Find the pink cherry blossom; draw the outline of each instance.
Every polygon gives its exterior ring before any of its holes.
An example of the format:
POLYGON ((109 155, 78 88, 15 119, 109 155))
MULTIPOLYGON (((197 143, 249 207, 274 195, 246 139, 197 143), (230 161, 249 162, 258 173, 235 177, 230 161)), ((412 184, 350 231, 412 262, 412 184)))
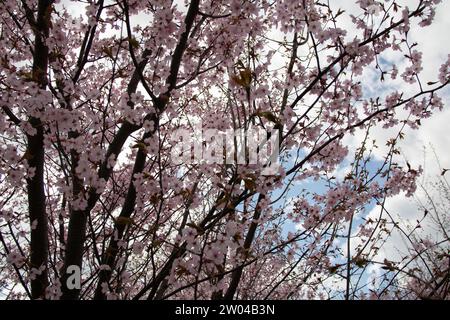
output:
POLYGON ((444 245, 417 232, 430 221, 446 227, 445 219, 429 210, 422 220, 402 228, 409 212, 390 213, 389 200, 418 197, 425 174, 417 159, 405 161, 400 144, 407 137, 421 132, 423 124, 445 112, 450 74, 450 55, 436 55, 436 69, 429 60, 433 37, 427 26, 439 20, 440 0, 415 0, 407 3, 366 0, 350 1, 352 12, 331 1, 264 0, 108 1, 2 1, 0 49, 0 211, 0 256, 2 293, 12 299, 124 299, 332 299, 449 298, 431 285, 449 265, 444 245), (385 243, 395 239, 398 231, 408 240, 403 261, 379 260, 385 243), (81 289, 71 287, 69 269, 73 267, 80 269, 81 289), (430 255, 417 263, 419 251, 430 255), (408 258, 415 263, 415 268, 407 269, 408 258), (428 36, 415 37, 418 29, 428 36))

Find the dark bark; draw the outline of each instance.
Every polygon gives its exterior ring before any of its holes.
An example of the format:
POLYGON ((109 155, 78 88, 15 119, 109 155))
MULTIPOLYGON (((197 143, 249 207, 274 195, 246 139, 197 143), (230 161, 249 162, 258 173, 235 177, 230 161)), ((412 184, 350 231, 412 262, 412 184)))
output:
MULTIPOLYGON (((71 265, 78 265, 81 270, 86 232, 86 228, 88 216, 100 197, 96 190, 90 189, 87 194, 88 196, 88 205, 86 209, 81 211, 75 211, 71 212, 69 221, 66 251, 61 277, 62 288, 63 294, 62 299, 69 300, 74 300, 78 299, 80 290, 73 289, 69 290, 67 287, 67 280, 68 276, 66 270, 71 265)), ((140 128, 128 122, 124 122, 114 137, 108 148, 104 159, 102 162, 98 171, 98 176, 106 181, 110 178, 113 168, 108 167, 108 159, 113 155, 117 157, 129 136, 134 132, 140 128)), ((139 82, 139 75, 143 70, 148 62, 148 57, 149 52, 145 51, 143 55, 143 59, 133 73, 127 88, 127 94, 135 93, 139 82)), ((73 171, 76 167, 76 164, 73 160, 73 171)), ((76 182, 76 177, 73 172, 72 175, 76 182)), ((79 192, 81 188, 78 188, 78 192, 74 190, 75 194, 79 192)))
MULTIPOLYGON (((33 177, 27 179, 28 207, 30 223, 37 222, 36 227, 31 229, 30 252, 30 263, 33 268, 45 267, 44 271, 31 281, 31 289, 32 299, 45 298, 45 290, 48 285, 48 274, 47 270, 48 252, 48 224, 45 203, 46 199, 44 187, 44 134, 43 125, 40 118, 30 117, 29 122, 36 131, 36 134, 32 135, 27 134, 27 153, 29 156, 28 163, 30 167, 35 169, 33 177)), ((52 7, 52 1, 39 0, 38 5, 38 9, 36 22, 34 26, 35 34, 35 42, 32 71, 32 79, 38 83, 40 89, 45 90, 47 86, 48 50, 45 44, 45 38, 49 36, 50 18, 52 7)), ((44 106, 39 108, 43 110, 44 106)))
MULTIPOLYGON (((232 300, 234 296, 240 282, 244 268, 244 264, 238 268, 232 273, 231 280, 230 284, 223 298, 225 300, 232 300)), ((246 236, 243 247, 244 252, 237 252, 238 254, 242 254, 246 255, 250 249, 255 236, 258 223, 252 221, 246 236)), ((258 208, 256 208, 254 213, 253 220, 259 219, 262 211, 258 208)), ((258 205, 263 198, 264 200, 264 196, 260 194, 258 201, 258 205)))
MULTIPOLYGON (((200 0, 193 0, 190 5, 185 20, 185 31, 181 36, 172 56, 170 72, 166 82, 169 86, 166 94, 158 98, 155 102, 155 108, 159 114, 164 110, 170 97, 170 92, 175 88, 179 69, 181 64, 182 58, 187 45, 188 38, 198 12, 200 0)), ((103 258, 103 263, 108 265, 111 270, 101 270, 95 293, 94 299, 103 300, 107 298, 102 291, 102 284, 110 280, 116 257, 118 252, 117 241, 122 238, 125 227, 125 225, 116 223, 115 230, 117 234, 117 238, 111 237, 110 242, 103 258)), ((141 172, 144 168, 146 155, 145 151, 140 149, 137 154, 127 193, 126 198, 119 217, 125 218, 129 218, 132 214, 134 210, 136 202, 136 191, 133 182, 134 175, 141 172)), ((165 278, 161 276, 161 279, 157 279, 157 284, 152 291, 152 295, 155 294, 160 282, 165 278)), ((142 140, 152 136, 154 131, 144 135, 142 140)), ((154 118, 155 128, 157 128, 158 118, 154 118)))
MULTIPOLYGON (((87 213, 83 210, 74 210, 70 207, 70 216, 67 239, 65 259, 62 276, 62 287, 63 299, 77 299, 80 290, 76 289, 67 289, 67 281, 68 275, 66 271, 69 265, 78 265, 81 270, 82 265, 81 265, 83 250, 82 245, 79 249, 78 245, 84 243, 85 239, 86 229, 87 213)), ((71 152, 71 174, 73 187, 72 192, 72 196, 75 198, 79 197, 83 190, 83 185, 81 179, 78 178, 75 170, 78 165, 79 159, 79 155, 77 151, 73 150, 71 152)), ((72 140, 76 138, 80 135, 72 130, 68 135, 72 140)))
MULTIPOLYGON (((96 289, 94 299, 99 300, 103 300, 106 298, 101 289, 102 283, 108 282, 110 279, 118 251, 118 240, 122 238, 124 232, 127 224, 122 222, 125 220, 122 218, 130 218, 134 210, 137 195, 133 179, 134 175, 143 171, 145 165, 146 155, 146 151, 141 148, 137 153, 126 197, 119 216, 123 220, 118 219, 119 222, 115 224, 115 230, 103 258, 102 264, 108 265, 111 270, 104 270, 100 271, 99 278, 96 289)), ((149 132, 143 136, 143 140, 151 136, 154 132, 149 132)))

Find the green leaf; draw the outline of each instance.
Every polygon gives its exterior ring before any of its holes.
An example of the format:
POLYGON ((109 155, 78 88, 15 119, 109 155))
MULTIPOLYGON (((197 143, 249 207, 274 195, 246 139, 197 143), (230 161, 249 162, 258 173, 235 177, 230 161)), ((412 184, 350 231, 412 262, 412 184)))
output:
POLYGON ((102 50, 109 58, 114 59, 112 49, 111 47, 107 47, 105 46, 102 50))
POLYGON ((132 47, 132 48, 136 49, 139 48, 139 43, 136 39, 132 37, 133 38, 128 38, 129 43, 132 47))
POLYGON ((340 266, 341 265, 337 265, 333 266, 330 266, 328 269, 328 270, 331 274, 335 274, 340 266))
POLYGON ((134 224, 134 220, 131 218, 127 217, 123 217, 119 216, 116 220, 116 224, 121 225, 125 225, 134 224))
POLYGON ((357 258, 354 262, 356 266, 360 267, 361 268, 365 267, 367 265, 368 261, 366 259, 362 258, 357 258))
POLYGON ((200 234, 200 235, 204 233, 204 229, 199 226, 196 224, 192 222, 190 222, 185 225, 188 226, 196 230, 197 230, 198 234, 200 234))
POLYGON ((137 148, 145 152, 147 151, 146 147, 147 148, 146 144, 142 142, 139 142, 137 143, 131 147, 133 148, 137 148))
POLYGON ((252 73, 250 69, 246 68, 244 69, 239 71, 239 76, 237 75, 233 75, 231 76, 231 80, 233 81, 240 86, 241 86, 248 89, 250 87, 252 79, 252 73))
POLYGON ((259 111, 252 115, 254 116, 258 116, 266 119, 271 122, 275 123, 277 125, 281 125, 281 123, 280 121, 272 112, 268 111, 259 111))
POLYGON ((248 178, 244 179, 244 183, 245 187, 246 188, 251 191, 254 191, 256 188, 256 184, 254 180, 250 179, 246 179, 248 178))

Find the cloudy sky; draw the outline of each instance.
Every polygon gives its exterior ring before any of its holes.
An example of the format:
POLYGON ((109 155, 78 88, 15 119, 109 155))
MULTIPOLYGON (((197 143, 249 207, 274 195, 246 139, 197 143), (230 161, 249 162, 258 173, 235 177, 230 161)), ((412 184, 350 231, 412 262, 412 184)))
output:
MULTIPOLYGON (((442 168, 450 168, 450 154, 449 150, 450 142, 449 126, 450 122, 450 91, 448 87, 439 93, 444 103, 444 110, 435 112, 430 118, 423 121, 421 126, 418 130, 406 129, 405 139, 400 141, 401 154, 397 156, 397 162, 405 164, 406 159, 414 167, 421 165, 424 169, 424 173, 420 180, 423 184, 428 186, 432 182, 436 181, 440 175, 442 168), (440 167, 435 157, 434 150, 438 158, 440 167)), ((448 33, 450 29, 450 20, 447 16, 450 12, 450 1, 443 1, 438 7, 434 23, 430 26, 423 28, 416 26, 412 27, 409 36, 412 42, 417 42, 419 50, 423 52, 423 70, 420 75, 424 81, 436 81, 437 72, 442 63, 446 61, 450 50, 448 33)), ((401 218, 400 220, 406 225, 423 217, 424 211, 418 209, 416 200, 405 198, 403 193, 387 200, 386 207, 390 213, 401 218)), ((388 90, 390 86, 398 86, 399 90, 412 93, 418 87, 401 85, 396 82, 389 81, 383 88, 373 82, 373 91, 388 90)), ((399 235, 395 235, 391 242, 385 248, 387 256, 395 256, 397 248, 401 249, 402 245, 399 235)), ((394 130, 373 130, 373 137, 379 141, 386 141, 388 137, 393 136, 394 130)), ((353 1, 339 0, 333 2, 351 12, 353 1)), ((415 196, 420 200, 426 202, 426 193, 419 187, 415 196)), ((378 156, 383 157, 385 145, 379 142, 378 156)), ((400 2, 413 8, 417 1, 405 0, 400 2)), ((390 57, 394 63, 401 65, 401 57, 390 57)), ((379 214, 380 208, 375 207, 370 214, 375 216, 379 214)), ((433 230, 425 225, 423 231, 429 234, 433 230)), ((439 196, 432 190, 428 189, 434 197, 439 196)), ((370 90, 371 83, 366 86, 370 90)), ((370 75, 364 78, 370 80, 370 75)))

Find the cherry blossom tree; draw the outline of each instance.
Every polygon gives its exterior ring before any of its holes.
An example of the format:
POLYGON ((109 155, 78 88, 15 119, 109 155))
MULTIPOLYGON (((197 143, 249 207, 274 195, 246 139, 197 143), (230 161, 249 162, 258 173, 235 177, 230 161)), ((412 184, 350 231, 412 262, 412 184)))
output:
MULTIPOLYGON (((386 218, 365 219, 367 209, 395 195, 413 196, 422 168, 396 161, 397 145, 407 128, 420 130, 421 122, 444 107, 438 92, 450 82, 450 55, 432 79, 422 78, 422 53, 411 37, 412 26, 429 27, 441 0, 394 1, 356 0, 357 12, 346 12, 325 0, 193 0, 189 1, 139 0, 1 0, 0 5, 1 32, 0 37, 0 212, 0 293, 7 299, 273 299, 399 297, 388 290, 368 291, 367 270, 388 235, 386 218), (201 123, 203 132, 211 128, 220 132, 257 129, 266 131, 268 139, 278 134, 278 170, 266 174, 267 163, 251 163, 247 155, 243 162, 208 161, 190 158, 191 148, 214 145, 203 137, 183 145, 189 161, 177 161, 179 141, 173 140, 173 132, 192 131, 201 123), (376 83, 396 82, 402 84, 374 94, 365 91, 366 70, 376 73, 376 83), (389 141, 374 142, 372 136, 373 129, 394 131, 389 141), (374 162, 372 154, 378 143, 388 144, 383 161, 374 162), (81 271, 81 286, 71 286, 73 266, 81 271), (345 138, 363 137, 355 149, 346 144, 345 138), (401 56, 401 64, 390 61, 391 55, 401 56), (342 22, 349 17, 351 26, 342 22)), ((244 144, 244 150, 254 148, 260 156, 262 148, 244 144)), ((397 269, 387 261, 382 265, 391 271, 397 269)))
POLYGON ((450 245, 449 231, 450 223, 448 212, 449 208, 449 196, 450 186, 446 177, 448 169, 442 168, 436 153, 433 153, 440 173, 438 177, 428 176, 417 185, 424 195, 415 194, 415 198, 421 213, 420 218, 415 220, 406 220, 396 219, 395 214, 385 207, 381 208, 386 214, 386 224, 390 224, 390 232, 397 231, 405 242, 404 248, 408 251, 400 250, 400 259, 393 261, 386 259, 377 262, 385 272, 379 278, 380 295, 394 297, 398 299, 448 299, 450 284, 450 257, 449 253, 450 245), (431 233, 426 230, 432 229, 431 233))

